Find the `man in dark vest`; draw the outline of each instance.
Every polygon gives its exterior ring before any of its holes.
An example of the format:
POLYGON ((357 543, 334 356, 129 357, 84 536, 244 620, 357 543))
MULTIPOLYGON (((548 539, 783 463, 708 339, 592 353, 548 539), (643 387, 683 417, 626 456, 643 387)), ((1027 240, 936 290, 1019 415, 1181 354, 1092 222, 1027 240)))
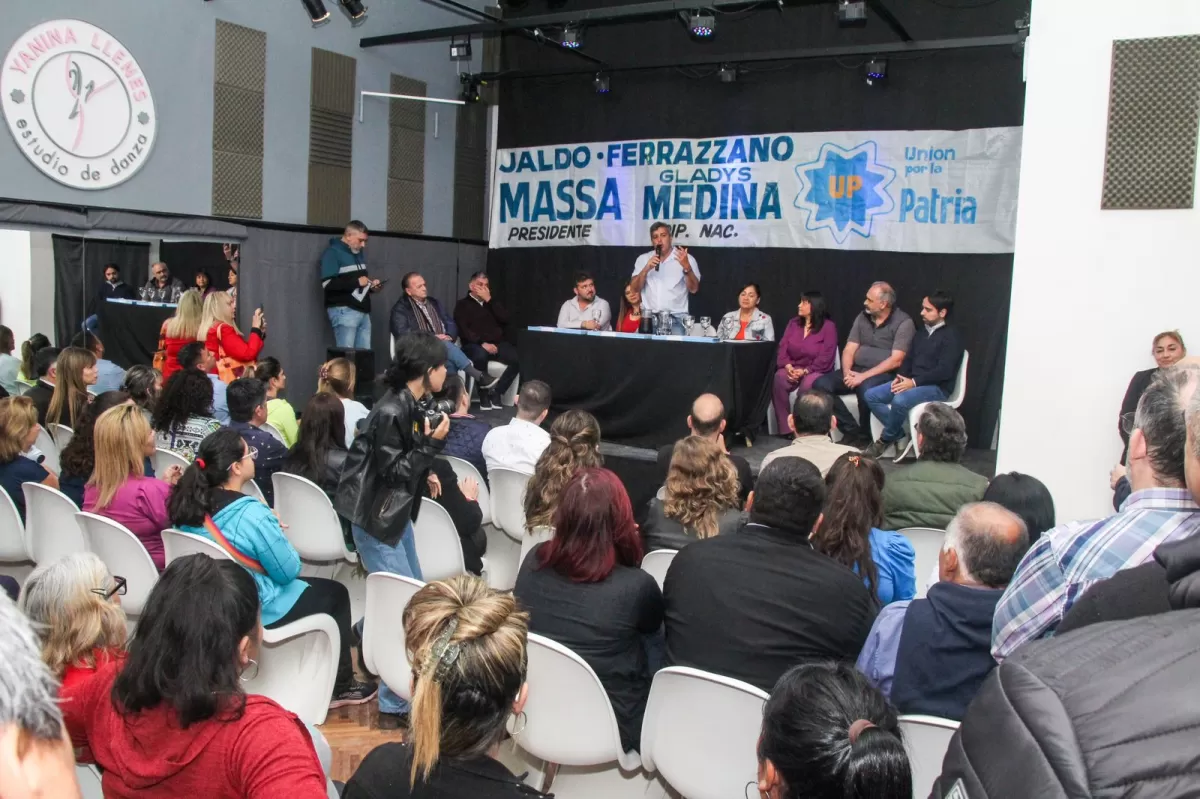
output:
POLYGON ((960 721, 979 688, 996 664, 990 653, 992 624, 995 608, 1031 542, 1022 518, 993 502, 979 502, 964 505, 950 523, 939 559, 939 581, 930 587, 926 598, 889 604, 878 615, 856 666, 888 696, 901 713, 930 715, 960 721))

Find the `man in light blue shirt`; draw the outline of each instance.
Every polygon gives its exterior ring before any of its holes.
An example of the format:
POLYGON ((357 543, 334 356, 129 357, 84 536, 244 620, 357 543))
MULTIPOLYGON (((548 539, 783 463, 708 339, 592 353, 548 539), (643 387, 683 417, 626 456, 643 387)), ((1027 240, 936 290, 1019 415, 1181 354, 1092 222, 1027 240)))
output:
POLYGON ((124 381, 125 370, 113 362, 104 359, 104 345, 96 335, 86 331, 81 331, 72 339, 71 346, 86 349, 96 357, 97 381, 91 389, 96 395, 109 391, 119 391, 124 381))
POLYGON ((227 386, 216 374, 212 373, 216 363, 215 358, 211 352, 207 350, 203 342, 196 341, 183 346, 178 353, 177 359, 181 367, 185 369, 194 368, 198 369, 206 374, 213 386, 213 417, 225 427, 231 424, 227 402, 227 386))

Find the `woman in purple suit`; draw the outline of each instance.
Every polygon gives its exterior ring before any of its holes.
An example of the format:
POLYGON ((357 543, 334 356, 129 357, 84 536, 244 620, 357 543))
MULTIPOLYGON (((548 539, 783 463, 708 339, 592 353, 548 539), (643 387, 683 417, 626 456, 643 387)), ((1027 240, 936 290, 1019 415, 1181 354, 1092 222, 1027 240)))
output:
POLYGON ((788 430, 787 420, 792 408, 787 396, 794 390, 807 391, 819 377, 835 370, 838 338, 835 324, 828 316, 826 301, 820 292, 810 291, 802 294, 798 309, 798 316, 790 320, 778 346, 777 355, 777 369, 773 384, 774 410, 777 416, 780 434, 786 434, 788 430))

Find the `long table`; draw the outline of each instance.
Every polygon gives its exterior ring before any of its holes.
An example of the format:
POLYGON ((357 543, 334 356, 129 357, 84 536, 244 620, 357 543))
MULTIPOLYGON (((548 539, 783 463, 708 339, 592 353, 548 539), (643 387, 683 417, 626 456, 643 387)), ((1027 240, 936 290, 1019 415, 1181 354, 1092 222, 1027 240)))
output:
POLYGON ((158 342, 160 330, 164 321, 174 315, 177 306, 173 304, 114 299, 98 303, 99 335, 105 346, 105 357, 125 369, 138 364, 151 366, 158 342))
POLYGON ((532 326, 519 334, 521 380, 540 379, 551 386, 553 412, 574 408, 588 411, 597 417, 605 440, 641 447, 660 447, 687 434, 686 420, 695 397, 711 392, 722 398, 726 409, 727 435, 751 435, 765 418, 774 368, 775 342, 722 342, 709 338, 563 330, 532 326))

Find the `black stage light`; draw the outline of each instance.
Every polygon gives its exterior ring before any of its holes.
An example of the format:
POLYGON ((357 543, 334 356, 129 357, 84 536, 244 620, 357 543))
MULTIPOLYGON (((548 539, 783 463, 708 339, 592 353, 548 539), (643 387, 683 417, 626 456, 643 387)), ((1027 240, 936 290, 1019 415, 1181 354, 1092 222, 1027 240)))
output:
POLYGON ((472 56, 472 50, 470 36, 452 36, 450 44, 450 61, 469 61, 472 56))
POLYGON ((327 23, 330 18, 330 14, 326 8, 322 0, 301 0, 314 28, 327 23))
POLYGON ((480 102, 480 86, 482 82, 477 77, 465 72, 460 74, 460 81, 462 86, 460 95, 460 99, 469 104, 480 102))
POLYGON ((887 76, 887 60, 875 58, 867 62, 865 66, 867 84, 873 86, 886 80, 887 76))
POLYGON ((731 83, 737 81, 737 69, 736 65, 725 63, 720 65, 718 75, 722 83, 731 83))
POLYGON ((561 46, 571 49, 579 49, 582 45, 582 29, 577 25, 568 25, 563 28, 561 42, 561 46))
POLYGON ((715 14, 709 10, 698 9, 687 13, 688 27, 692 35, 701 38, 706 38, 712 36, 715 31, 715 14))
POLYGON ((351 20, 352 27, 357 27, 363 24, 367 19, 367 7, 359 0, 340 0, 340 4, 345 12, 351 20))
POLYGON ((611 87, 610 82, 610 78, 607 74, 601 73, 596 73, 593 83, 596 93, 601 94, 606 94, 610 92, 611 87))
POLYGON ((838 0, 837 17, 839 26, 846 27, 852 27, 865 26, 867 22, 866 5, 865 0, 838 0))

